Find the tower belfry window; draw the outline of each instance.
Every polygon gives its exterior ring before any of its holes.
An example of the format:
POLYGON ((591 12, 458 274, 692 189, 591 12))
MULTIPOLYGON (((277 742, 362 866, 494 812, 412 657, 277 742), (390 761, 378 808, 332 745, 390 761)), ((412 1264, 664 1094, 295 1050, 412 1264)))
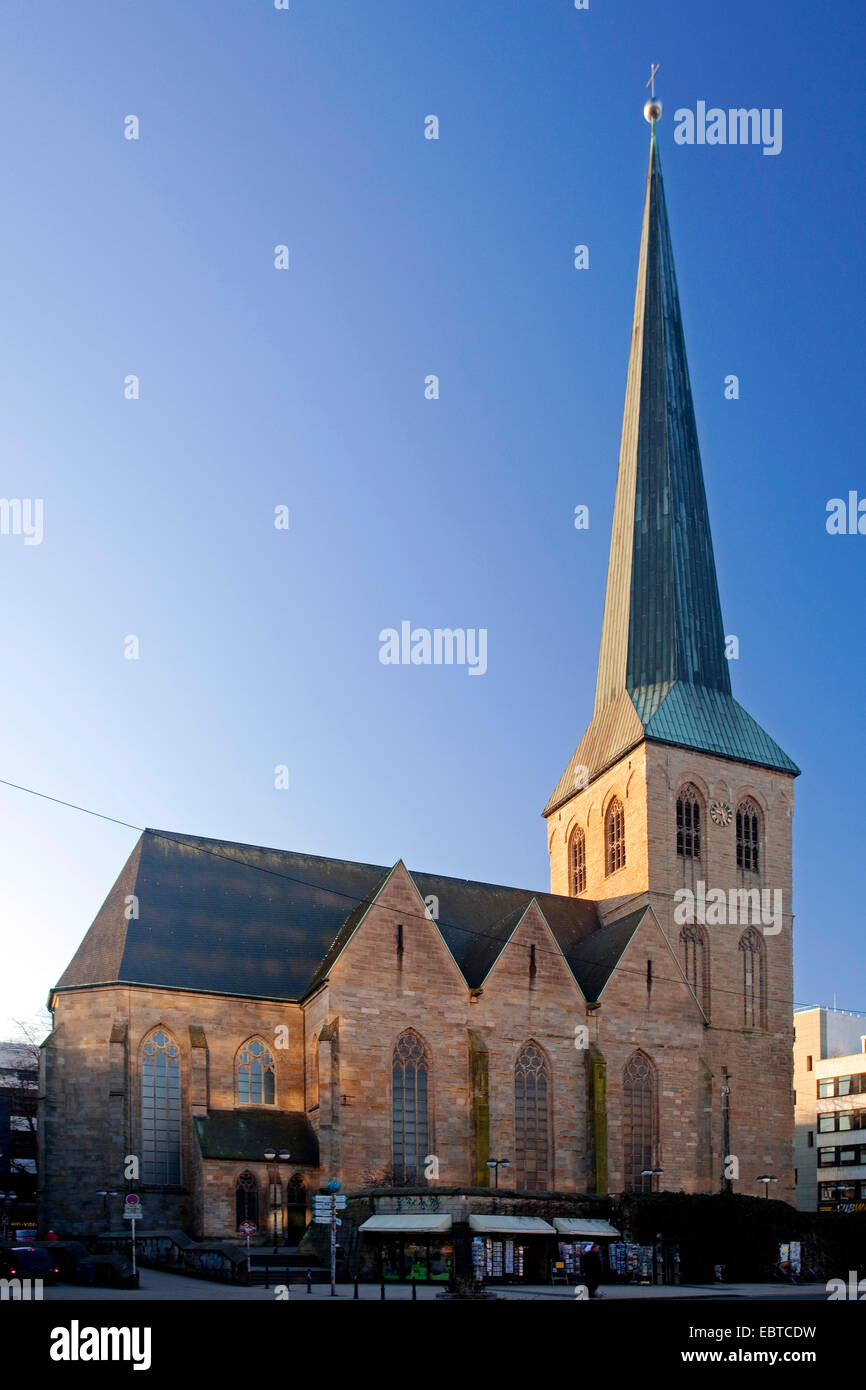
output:
POLYGON ((624 809, 621 801, 616 797, 608 809, 605 822, 606 836, 606 874, 609 876, 624 866, 626 861, 625 848, 624 819, 624 809))
POLYGON ((759 868, 759 820, 758 809, 752 801, 746 799, 736 810, 736 852, 737 868, 757 872, 759 868))
POLYGON ((679 857, 698 860, 701 856, 701 807, 697 792, 693 786, 689 785, 682 789, 678 795, 676 805, 676 850, 679 857))
POLYGON ((586 890, 586 868, 585 835, 583 830, 578 827, 573 831, 570 841, 569 861, 570 865, 570 883, 572 895, 577 895, 586 890))

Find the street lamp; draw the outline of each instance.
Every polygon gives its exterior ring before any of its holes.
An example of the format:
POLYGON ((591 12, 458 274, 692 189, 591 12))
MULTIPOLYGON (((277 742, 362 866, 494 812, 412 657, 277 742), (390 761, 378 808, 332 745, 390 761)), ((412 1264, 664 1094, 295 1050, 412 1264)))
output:
POLYGON ((757 1182, 765 1184, 765 1196, 768 1200, 769 1194, 769 1183, 778 1181, 778 1178, 772 1175, 761 1175, 756 1180, 757 1182))
POLYGON ((652 1183, 653 1177, 664 1177, 664 1168, 641 1168, 641 1177, 648 1177, 649 1181, 649 1190, 652 1194, 653 1188, 652 1183))
POLYGON ((284 1148, 279 1150, 279 1154, 273 1147, 267 1147, 264 1152, 264 1159, 270 1164, 274 1164, 276 1169, 276 1179, 271 1181, 272 1195, 273 1227, 274 1243, 274 1254, 278 1254, 277 1221, 278 1199, 277 1195, 278 1187, 281 1187, 281 1179, 279 1169, 279 1163, 289 1162, 291 1156, 290 1152, 284 1148))
POLYGON ((492 1158, 487 1160, 487 1164, 488 1168, 492 1169, 494 1174, 494 1188, 498 1190, 498 1171, 500 1167, 506 1167, 510 1166, 510 1161, 506 1159, 497 1160, 492 1158))
POLYGON ((653 1168, 646 1168, 642 1170, 640 1176, 645 1177, 649 1176, 651 1180, 650 1191, 653 1191, 652 1179, 662 1176, 664 1174, 664 1170, 659 1167, 653 1168))
POLYGON ((110 1198, 117 1196, 117 1192, 113 1190, 103 1189, 98 1189, 97 1194, 103 1197, 103 1211, 106 1224, 106 1229, 110 1234, 111 1226, 111 1217, 110 1198))

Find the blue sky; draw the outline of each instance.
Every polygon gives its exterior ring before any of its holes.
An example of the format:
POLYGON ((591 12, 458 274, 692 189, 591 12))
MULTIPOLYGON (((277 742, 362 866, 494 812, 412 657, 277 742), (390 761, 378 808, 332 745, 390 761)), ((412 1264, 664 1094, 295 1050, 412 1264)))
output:
MULTIPOLYGON (((866 1009, 858 902, 861 840, 864 536, 828 537, 826 501, 866 487, 862 450, 862 8, 852 3, 670 4, 473 1, 296 0, 282 13, 268 0, 38 7, 9 1, 0 20, 0 110, 5 214, 1 222, 0 436, 3 497, 45 499, 43 544, 0 536, 4 678, 0 687, 0 777, 136 824, 546 889, 549 870, 541 811, 591 715, 648 149, 641 107, 651 60, 665 110, 659 135, 727 633, 741 638, 733 693, 801 765, 795 823, 796 999, 866 1009), (380 665, 378 633, 407 619, 415 625, 488 629, 488 671, 380 665), (783 108, 783 149, 675 146, 673 112, 697 104, 783 108), (572 268, 574 244, 590 246, 590 269, 572 268), (290 270, 274 270, 275 245, 289 245, 290 270), (440 399, 424 400, 426 374, 440 376, 440 399), (723 380, 739 375, 741 399, 725 401, 723 380), (140 117, 140 140, 123 139, 126 115, 140 117), (574 531, 578 503, 590 506, 590 530, 574 531), (139 375, 140 400, 123 398, 127 374, 139 375), (440 139, 424 140, 426 115, 439 116, 440 139), (288 532, 272 525, 279 504, 291 508, 288 532), (135 634, 141 657, 124 660, 124 638, 135 634), (289 790, 273 787, 278 764, 289 767, 289 790)), ((67 963, 135 841, 136 833, 0 787, 1 1033, 38 1008, 67 963)))

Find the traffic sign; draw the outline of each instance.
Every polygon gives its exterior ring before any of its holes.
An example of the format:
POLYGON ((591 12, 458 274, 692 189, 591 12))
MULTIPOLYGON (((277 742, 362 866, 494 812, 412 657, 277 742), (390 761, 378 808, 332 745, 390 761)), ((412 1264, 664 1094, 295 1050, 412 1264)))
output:
POLYGON ((143 1210, 140 1206, 126 1207, 123 1213, 124 1218, 134 1221, 143 1219, 143 1210))
POLYGON ((251 1235, 257 1233, 257 1224, 250 1221, 243 1221, 239 1228, 242 1235, 251 1235))
POLYGON ((128 1193, 125 1197, 125 1205, 128 1207, 134 1207, 140 1205, 140 1196, 136 1193, 128 1193))

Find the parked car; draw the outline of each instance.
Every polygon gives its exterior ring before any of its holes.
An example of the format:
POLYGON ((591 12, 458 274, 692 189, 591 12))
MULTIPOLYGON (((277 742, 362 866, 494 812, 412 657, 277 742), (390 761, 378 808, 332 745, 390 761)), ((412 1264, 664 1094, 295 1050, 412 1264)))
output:
POLYGON ((44 1284, 53 1285, 57 1282, 58 1269, 49 1253, 40 1247, 32 1246, 17 1246, 16 1248, 0 1251, 0 1268, 6 1278, 41 1279, 44 1284))

